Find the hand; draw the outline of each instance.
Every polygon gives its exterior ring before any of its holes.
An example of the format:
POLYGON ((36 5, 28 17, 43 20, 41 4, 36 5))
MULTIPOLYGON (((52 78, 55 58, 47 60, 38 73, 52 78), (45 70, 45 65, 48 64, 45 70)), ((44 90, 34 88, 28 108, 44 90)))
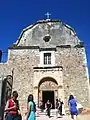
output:
POLYGON ((21 113, 19 109, 18 112, 19 116, 21 113))

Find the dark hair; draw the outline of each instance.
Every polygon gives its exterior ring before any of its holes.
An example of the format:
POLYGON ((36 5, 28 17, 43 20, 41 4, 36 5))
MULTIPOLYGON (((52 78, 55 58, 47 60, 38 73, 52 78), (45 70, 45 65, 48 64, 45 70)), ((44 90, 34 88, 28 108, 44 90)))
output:
POLYGON ((72 95, 69 96, 69 101, 72 99, 74 99, 74 96, 72 95))
POLYGON ((32 101, 33 103, 33 95, 31 93, 28 97, 28 102, 32 101))
POLYGON ((28 102, 32 101, 34 105, 34 110, 36 113, 36 105, 33 99, 33 95, 31 93, 28 97, 28 101, 27 99, 28 102))
POLYGON ((17 91, 13 91, 12 96, 13 94, 13 97, 17 98, 18 96, 18 95, 17 91))

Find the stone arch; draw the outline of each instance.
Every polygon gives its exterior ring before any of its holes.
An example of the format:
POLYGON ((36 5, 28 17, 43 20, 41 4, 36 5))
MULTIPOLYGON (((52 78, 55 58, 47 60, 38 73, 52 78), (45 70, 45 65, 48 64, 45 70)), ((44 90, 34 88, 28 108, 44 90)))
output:
POLYGON ((58 85, 57 81, 53 78, 49 77, 44 77, 46 78, 42 78, 40 81, 38 86, 39 90, 54 90, 58 89, 58 85))
POLYGON ((46 78, 42 78, 39 83, 38 86, 38 100, 40 103, 41 99, 44 103, 44 107, 45 106, 45 102, 46 102, 48 98, 50 98, 52 103, 53 103, 53 108, 55 108, 55 99, 58 98, 58 85, 57 81, 53 78, 49 77, 44 77, 46 78), (49 95, 52 96, 52 100, 49 96, 49 95), (45 97, 46 94, 47 97, 45 97), (45 99, 44 100, 44 98, 45 98, 45 99))

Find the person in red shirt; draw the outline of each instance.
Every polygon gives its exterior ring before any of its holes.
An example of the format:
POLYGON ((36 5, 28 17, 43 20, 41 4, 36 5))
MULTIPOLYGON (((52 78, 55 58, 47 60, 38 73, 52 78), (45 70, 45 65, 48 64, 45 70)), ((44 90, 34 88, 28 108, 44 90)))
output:
POLYGON ((19 103, 17 99, 18 98, 18 94, 17 91, 13 91, 12 98, 7 101, 5 109, 6 115, 6 120, 21 120, 20 116, 18 115, 19 111, 19 103))

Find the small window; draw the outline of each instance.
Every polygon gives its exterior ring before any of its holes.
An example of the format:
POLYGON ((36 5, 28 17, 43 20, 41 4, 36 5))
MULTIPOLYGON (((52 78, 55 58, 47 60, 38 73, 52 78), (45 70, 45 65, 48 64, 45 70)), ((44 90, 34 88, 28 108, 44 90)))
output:
POLYGON ((51 64, 51 53, 44 53, 44 64, 51 64))

